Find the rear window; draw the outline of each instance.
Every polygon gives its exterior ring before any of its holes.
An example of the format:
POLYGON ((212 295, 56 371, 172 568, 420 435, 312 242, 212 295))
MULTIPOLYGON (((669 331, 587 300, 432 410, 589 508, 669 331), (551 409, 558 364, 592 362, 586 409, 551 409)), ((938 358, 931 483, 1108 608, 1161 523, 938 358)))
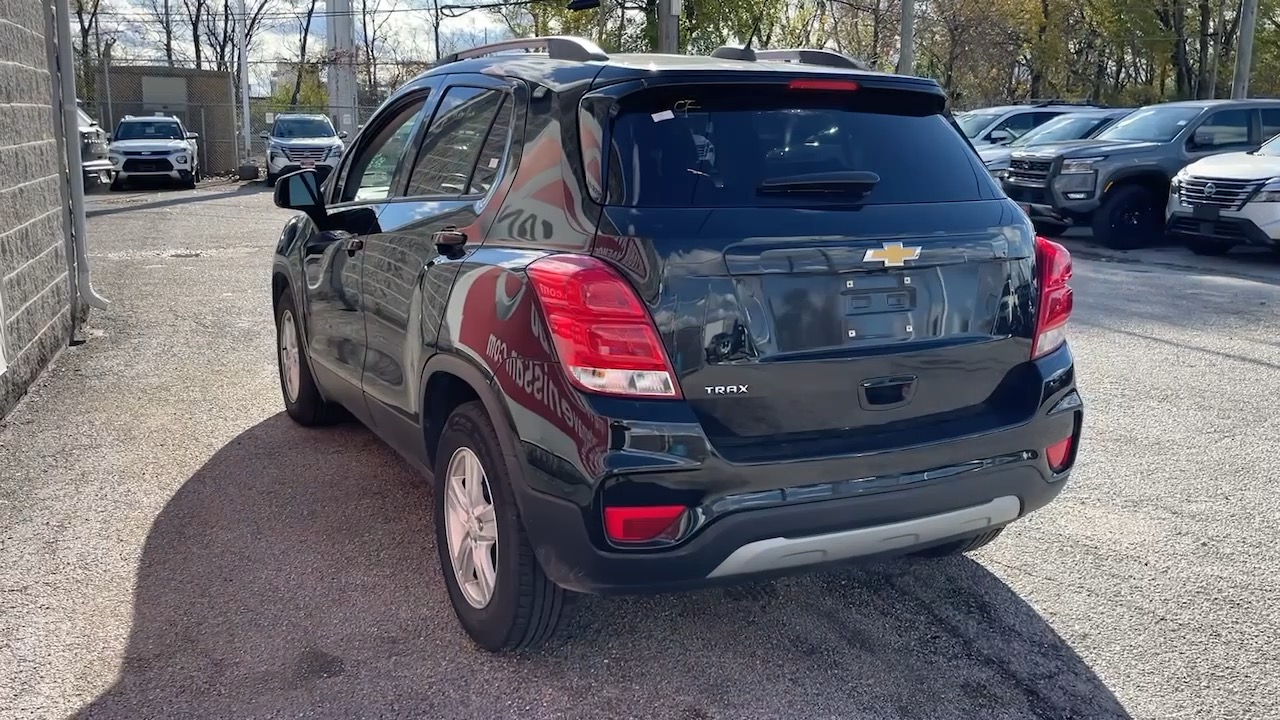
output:
POLYGON ((972 150, 943 112, 942 98, 918 92, 863 88, 853 91, 820 91, 780 88, 681 85, 651 89, 622 97, 611 128, 607 196, 609 204, 633 207, 725 207, 729 206, 928 203, 976 200, 982 197, 980 174, 975 171, 972 150), (759 193, 764 181, 848 172, 876 173, 880 179, 864 194, 856 196, 840 193, 759 193))

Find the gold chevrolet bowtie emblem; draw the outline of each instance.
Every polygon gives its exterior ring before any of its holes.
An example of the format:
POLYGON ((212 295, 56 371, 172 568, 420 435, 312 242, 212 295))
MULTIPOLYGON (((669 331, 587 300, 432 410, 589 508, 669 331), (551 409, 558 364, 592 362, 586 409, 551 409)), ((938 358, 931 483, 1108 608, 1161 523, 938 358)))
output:
POLYGON ((874 248, 866 250, 862 262, 881 262, 886 267, 903 267, 907 260, 915 260, 919 258, 922 248, 918 246, 905 246, 900 242, 888 242, 883 244, 881 248, 874 248))

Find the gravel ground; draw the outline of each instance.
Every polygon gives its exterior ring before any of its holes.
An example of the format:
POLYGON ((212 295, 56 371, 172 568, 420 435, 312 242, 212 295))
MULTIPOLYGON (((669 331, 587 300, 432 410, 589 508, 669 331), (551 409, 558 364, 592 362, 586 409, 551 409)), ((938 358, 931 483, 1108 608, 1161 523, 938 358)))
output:
POLYGON ((1079 468, 1063 497, 970 559, 881 565, 738 588, 638 599, 584 599, 568 632, 541 654, 495 658, 473 649, 456 625, 438 577, 426 487, 389 451, 359 426, 304 432, 283 416, 272 351, 268 257, 283 219, 262 187, 226 185, 194 191, 94 196, 90 222, 95 287, 114 304, 93 316, 83 345, 68 349, 0 432, 0 718, 33 718, 623 718, 702 720, 738 718, 1280 718, 1280 613, 1276 590, 1280 422, 1271 400, 1280 390, 1280 263, 1266 255, 1204 261, 1173 249, 1111 255, 1075 243, 1077 306, 1072 337, 1089 414, 1079 468))

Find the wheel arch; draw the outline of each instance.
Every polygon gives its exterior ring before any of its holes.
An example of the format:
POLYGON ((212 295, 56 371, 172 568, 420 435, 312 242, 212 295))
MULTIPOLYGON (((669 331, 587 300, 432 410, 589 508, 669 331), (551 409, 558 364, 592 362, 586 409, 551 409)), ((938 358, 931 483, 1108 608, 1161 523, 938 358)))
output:
MULTIPOLYGON (((423 438, 427 462, 434 473, 438 447, 443 425, 455 408, 464 403, 477 400, 481 402, 494 425, 509 476, 519 482, 526 483, 523 465, 513 419, 505 403, 494 388, 489 376, 472 361, 452 352, 441 352, 433 355, 425 364, 421 375, 422 401, 421 405, 423 438)), ((520 501, 521 493, 514 494, 520 501)))
POLYGON ((1105 201, 1107 197, 1122 187, 1135 186, 1141 187, 1151 193, 1156 205, 1162 207, 1168 193, 1171 177, 1162 170, 1154 168, 1136 168, 1119 173, 1108 182, 1104 189, 1101 200, 1105 201))

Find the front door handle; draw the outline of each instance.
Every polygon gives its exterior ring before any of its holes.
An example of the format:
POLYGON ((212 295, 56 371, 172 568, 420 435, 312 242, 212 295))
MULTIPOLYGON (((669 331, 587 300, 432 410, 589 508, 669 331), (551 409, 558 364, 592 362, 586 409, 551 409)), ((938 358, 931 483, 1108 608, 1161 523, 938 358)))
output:
POLYGON ((433 234, 433 241, 438 251, 447 256, 454 254, 466 244, 467 240, 466 234, 455 227, 449 226, 433 234))
POLYGON ((350 237, 342 240, 342 246, 346 251, 349 256, 353 257, 357 251, 364 249, 364 240, 359 237, 350 237))

